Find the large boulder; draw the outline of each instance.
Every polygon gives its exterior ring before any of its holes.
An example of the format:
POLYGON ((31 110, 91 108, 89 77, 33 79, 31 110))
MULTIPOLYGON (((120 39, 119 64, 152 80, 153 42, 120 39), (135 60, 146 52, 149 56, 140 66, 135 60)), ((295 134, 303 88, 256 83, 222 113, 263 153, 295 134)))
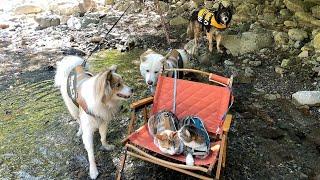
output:
POLYGON ((302 41, 307 38, 308 38, 308 35, 306 31, 299 29, 293 28, 295 29, 290 29, 288 32, 289 38, 296 41, 302 41))
POLYGON ((272 33, 268 32, 262 33, 248 32, 244 32, 241 36, 235 35, 227 35, 223 36, 222 45, 230 51, 232 55, 236 56, 240 54, 244 54, 249 52, 253 52, 259 50, 263 48, 272 46, 273 42, 273 38, 272 33))
POLYGON ((42 12, 43 10, 42 8, 36 5, 30 4, 24 4, 26 5, 17 6, 19 7, 15 8, 14 12, 16 15, 29 14, 33 14, 42 12))
POLYGON ((294 12, 302 12, 306 11, 306 7, 303 1, 301 0, 284 0, 284 3, 286 7, 290 10, 294 12))
POLYGON ((41 29, 46 28, 53 26, 61 25, 60 24, 60 20, 59 16, 53 15, 39 15, 35 17, 35 21, 39 24, 39 26, 41 29))

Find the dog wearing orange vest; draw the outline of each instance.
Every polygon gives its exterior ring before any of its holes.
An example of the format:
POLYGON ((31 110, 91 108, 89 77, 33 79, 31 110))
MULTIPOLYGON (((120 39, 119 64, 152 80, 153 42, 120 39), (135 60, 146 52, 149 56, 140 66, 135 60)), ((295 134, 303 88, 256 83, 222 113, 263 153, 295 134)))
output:
POLYGON ((200 36, 202 31, 205 31, 209 45, 209 51, 212 52, 213 50, 213 38, 215 39, 217 43, 216 45, 218 52, 222 53, 223 52, 220 47, 220 46, 222 39, 222 35, 220 32, 228 28, 232 18, 232 10, 230 6, 229 7, 225 7, 220 3, 217 11, 212 12, 209 10, 205 8, 203 8, 199 10, 193 11, 191 16, 189 25, 187 30, 187 34, 188 34, 190 38, 194 38, 195 44, 194 48, 193 49, 192 54, 195 53, 195 50, 198 46, 200 36))
POLYGON ((89 168, 89 174, 91 179, 96 179, 99 173, 95 162, 94 153, 93 136, 95 131, 98 130, 100 134, 101 138, 102 147, 107 150, 111 150, 114 149, 114 145, 108 144, 106 140, 107 130, 108 124, 117 112, 120 106, 121 101, 130 98, 133 92, 131 88, 125 85, 121 76, 116 73, 116 67, 112 66, 104 71, 95 75, 86 72, 84 68, 85 60, 76 56, 67 56, 61 61, 57 63, 57 71, 55 77, 55 86, 59 87, 64 101, 70 113, 79 123, 79 130, 77 135, 82 137, 85 148, 87 151, 90 167, 89 168))

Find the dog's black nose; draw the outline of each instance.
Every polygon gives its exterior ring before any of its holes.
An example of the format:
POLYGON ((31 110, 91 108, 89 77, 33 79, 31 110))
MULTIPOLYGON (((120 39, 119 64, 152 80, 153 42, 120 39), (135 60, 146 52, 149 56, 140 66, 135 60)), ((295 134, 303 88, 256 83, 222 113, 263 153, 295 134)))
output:
POLYGON ((153 82, 151 81, 147 81, 148 86, 149 85, 153 85, 153 82))

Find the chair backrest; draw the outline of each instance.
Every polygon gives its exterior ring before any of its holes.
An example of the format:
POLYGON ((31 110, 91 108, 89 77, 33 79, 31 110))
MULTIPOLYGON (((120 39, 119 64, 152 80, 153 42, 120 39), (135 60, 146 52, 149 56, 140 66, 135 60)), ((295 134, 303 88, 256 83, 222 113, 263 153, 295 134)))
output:
MULTIPOLYGON (((215 134, 221 134, 221 126, 223 122, 229 106, 231 94, 231 90, 227 87, 223 87, 190 81, 185 80, 177 79, 176 90, 176 114, 179 119, 183 118, 189 115, 196 115, 202 119, 208 132, 215 134)), ((173 107, 173 102, 174 78, 159 76, 156 90, 154 98, 152 110, 152 115, 164 109, 172 111, 173 107)))

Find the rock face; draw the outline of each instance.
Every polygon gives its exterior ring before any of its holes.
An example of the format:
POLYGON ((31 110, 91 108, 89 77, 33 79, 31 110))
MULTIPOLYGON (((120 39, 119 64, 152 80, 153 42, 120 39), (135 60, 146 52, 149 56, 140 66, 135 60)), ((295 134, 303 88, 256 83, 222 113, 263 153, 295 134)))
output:
POLYGON ((14 13, 18 15, 27 14, 32 14, 39 13, 43 11, 41 7, 35 5, 29 4, 31 5, 22 5, 18 7, 14 10, 14 13))
POLYGON ((35 21, 39 24, 39 27, 43 29, 44 28, 48 28, 48 27, 60 25, 60 18, 58 16, 52 15, 41 15, 43 16, 39 16, 35 17, 35 21))
POLYGON ((320 91, 301 91, 294 93, 292 96, 292 98, 297 105, 307 105, 311 106, 318 105, 320 104, 320 91))
POLYGON ((273 39, 272 34, 268 32, 264 33, 244 32, 241 36, 233 35, 228 35, 224 36, 222 41, 222 45, 230 51, 232 55, 237 56, 237 55, 256 51, 266 47, 270 47, 273 43, 273 39))
POLYGON ((296 41, 302 41, 307 38, 308 38, 308 35, 306 31, 299 29, 290 29, 288 32, 289 38, 296 41))

